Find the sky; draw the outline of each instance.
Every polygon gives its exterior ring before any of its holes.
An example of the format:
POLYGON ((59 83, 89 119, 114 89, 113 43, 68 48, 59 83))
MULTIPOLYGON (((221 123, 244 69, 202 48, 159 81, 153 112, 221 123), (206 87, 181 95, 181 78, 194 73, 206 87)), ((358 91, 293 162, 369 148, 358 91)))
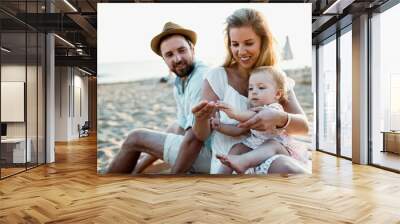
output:
MULTIPOLYGON (((280 47, 282 49, 287 35, 289 38, 294 58, 290 63, 296 67, 311 66, 311 4, 294 4, 238 3, 162 3, 122 3, 116 4, 98 3, 98 54, 99 74, 101 78, 103 65, 113 63, 131 63, 136 65, 141 62, 149 62, 153 65, 158 62, 163 64, 162 59, 151 50, 150 45, 151 39, 161 32, 165 23, 171 21, 195 31, 198 35, 198 41, 195 48, 197 58, 212 66, 217 66, 222 63, 226 53, 224 45, 224 35, 225 19, 237 9, 242 8, 255 8, 263 13, 280 47)), ((159 69, 167 69, 165 66, 159 69)), ((112 70, 108 69, 107 74, 112 70)), ((143 67, 138 70, 143 71, 143 67)))

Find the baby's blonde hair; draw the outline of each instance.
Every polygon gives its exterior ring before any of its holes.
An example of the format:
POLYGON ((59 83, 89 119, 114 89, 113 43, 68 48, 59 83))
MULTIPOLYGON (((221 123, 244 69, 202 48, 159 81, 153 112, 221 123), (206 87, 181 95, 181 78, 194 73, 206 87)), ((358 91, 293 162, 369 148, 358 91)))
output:
POLYGON ((282 94, 280 99, 279 100, 280 102, 285 101, 289 100, 288 99, 287 90, 288 92, 287 85, 287 77, 285 73, 281 70, 274 66, 261 66, 256 68, 251 72, 250 76, 256 74, 258 74, 271 75, 273 80, 277 83, 276 84, 277 89, 282 91, 282 94))

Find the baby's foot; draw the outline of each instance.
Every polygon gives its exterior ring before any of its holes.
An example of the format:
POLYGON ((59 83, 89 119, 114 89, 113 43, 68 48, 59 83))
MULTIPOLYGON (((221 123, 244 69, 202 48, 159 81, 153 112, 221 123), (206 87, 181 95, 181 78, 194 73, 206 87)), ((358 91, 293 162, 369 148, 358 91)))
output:
MULTIPOLYGON (((218 173, 221 174, 232 174, 233 170, 233 169, 227 166, 224 165, 220 167, 218 173)), ((224 164, 223 159, 225 162, 224 158, 225 160, 225 155, 219 154, 217 154, 216 157, 220 160, 222 164, 224 164)))
POLYGON ((236 173, 241 174, 245 172, 249 167, 247 162, 243 161, 243 158, 239 158, 242 156, 238 155, 225 155, 217 154, 216 156, 221 162, 223 164, 233 169, 236 173))

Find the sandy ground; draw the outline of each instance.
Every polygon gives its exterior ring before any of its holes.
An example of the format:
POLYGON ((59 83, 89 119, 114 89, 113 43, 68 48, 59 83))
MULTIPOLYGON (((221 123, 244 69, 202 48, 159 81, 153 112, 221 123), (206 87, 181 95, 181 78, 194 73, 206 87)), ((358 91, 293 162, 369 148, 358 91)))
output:
MULTIPOLYGON (((102 173, 118 150, 123 141, 130 131, 136 128, 147 128, 161 131, 166 129, 168 125, 174 122, 176 117, 176 107, 173 95, 173 84, 160 83, 158 78, 134 82, 109 84, 102 84, 98 86, 98 152, 97 157, 98 167, 98 171, 102 173)), ((310 121, 312 121, 313 111, 313 106, 311 89, 310 84, 306 84, 296 83, 295 90, 298 99, 306 113, 310 121)), ((304 140, 309 142, 310 136, 304 140)))

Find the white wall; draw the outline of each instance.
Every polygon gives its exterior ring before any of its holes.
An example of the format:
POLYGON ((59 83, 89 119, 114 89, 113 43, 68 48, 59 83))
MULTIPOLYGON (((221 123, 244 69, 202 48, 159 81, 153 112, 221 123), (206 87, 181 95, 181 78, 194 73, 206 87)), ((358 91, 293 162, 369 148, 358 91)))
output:
POLYGON ((67 141, 79 138, 78 127, 78 123, 81 127, 88 118, 88 78, 83 76, 81 72, 75 68, 69 67, 56 67, 56 77, 55 110, 56 124, 55 141, 67 141))
POLYGON ((73 96, 74 100, 73 116, 72 123, 72 135, 74 136, 78 136, 78 130, 77 128, 78 124, 83 125, 85 121, 88 121, 88 77, 84 77, 80 75, 83 74, 78 71, 79 70, 74 70, 75 75, 74 76, 74 93, 75 95, 73 96), (77 76, 77 71, 79 72, 77 76))
MULTIPOLYGON (((11 81, 26 82, 25 78, 26 74, 26 68, 29 74, 34 68, 31 66, 25 67, 25 65, 19 65, 15 64, 13 65, 2 65, 1 68, 1 81, 11 81)), ((25 137, 25 122, 7 122, 7 136, 10 137, 25 137)), ((36 97, 36 93, 27 93, 28 96, 35 94, 36 97)), ((1 108, 1 110, 5 110, 8 108, 1 108)))
POLYGON ((55 141, 68 141, 68 118, 69 114, 68 109, 68 102, 69 98, 68 93, 68 88, 70 81, 69 82, 68 67, 56 67, 55 70, 55 128, 55 141))

